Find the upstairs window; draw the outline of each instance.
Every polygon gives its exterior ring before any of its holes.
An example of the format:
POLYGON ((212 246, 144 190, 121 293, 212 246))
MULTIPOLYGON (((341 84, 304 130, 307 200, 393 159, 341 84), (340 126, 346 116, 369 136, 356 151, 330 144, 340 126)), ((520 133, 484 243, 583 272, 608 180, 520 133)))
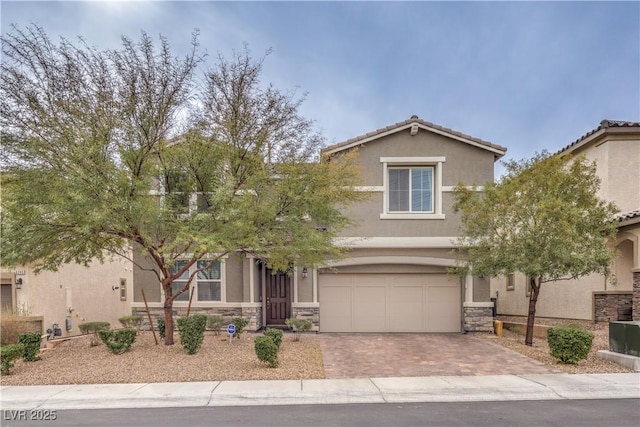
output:
POLYGON ((434 182, 433 178, 434 174, 434 167, 394 167, 388 169, 389 190, 388 207, 388 212, 412 212, 431 213, 434 209, 433 204, 434 182))
POLYGON ((442 169, 446 157, 380 157, 383 168, 383 189, 384 193, 383 210, 380 216, 381 219, 445 219, 442 207, 442 169))

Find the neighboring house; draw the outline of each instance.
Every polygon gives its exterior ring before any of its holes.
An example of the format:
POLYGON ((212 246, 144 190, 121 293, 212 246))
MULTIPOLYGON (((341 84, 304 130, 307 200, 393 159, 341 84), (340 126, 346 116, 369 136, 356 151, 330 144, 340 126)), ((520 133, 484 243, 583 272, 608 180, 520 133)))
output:
MULTIPOLYGON (((453 189, 459 183, 481 185, 494 179, 494 162, 505 154, 506 148, 424 121, 413 115, 410 119, 323 149, 324 155, 335 156, 350 150, 357 150, 363 176, 363 185, 359 190, 371 193, 369 200, 349 206, 348 212, 359 224, 344 231, 341 243, 351 248, 350 257, 336 261, 328 260, 324 269, 301 265, 294 268, 292 274, 271 271, 258 259, 239 253, 232 254, 198 275, 192 287, 191 312, 246 317, 250 322, 248 329, 284 324, 287 317, 310 318, 320 332, 455 332, 477 330, 492 330, 492 309, 489 282, 486 278, 460 277, 448 273, 448 269, 456 266, 455 243, 459 234, 460 219, 453 211, 453 189)), ((155 274, 136 267, 134 271, 134 288, 133 313, 146 314, 142 290, 154 316, 162 316, 163 298, 161 287, 155 274)), ((186 314, 190 295, 186 293, 174 301, 174 315, 186 314)), ((143 266, 145 261, 141 256, 136 262, 143 266)))
MULTIPOLYGON (((536 316, 601 321, 640 319, 640 122, 631 122, 603 120, 599 126, 560 151, 561 154, 584 155, 590 161, 595 161, 598 175, 601 181, 599 196, 606 201, 614 202, 621 211, 615 219, 618 223, 618 232, 616 242, 612 242, 619 252, 612 270, 618 283, 614 283, 601 275, 591 275, 575 280, 543 283, 538 301, 536 316)), ((492 281, 492 296, 497 296, 497 313, 505 315, 526 315, 528 311, 528 295, 525 277, 521 273, 492 281)))
POLYGON ((77 325, 91 321, 107 321, 114 327, 120 327, 118 318, 130 314, 131 288, 133 280, 133 268, 131 262, 115 256, 113 260, 105 260, 104 265, 95 260, 87 267, 76 264, 63 264, 57 272, 43 271, 36 275, 30 266, 19 266, 14 269, 3 269, 0 273, 2 292, 2 307, 20 314, 41 318, 43 333, 57 325, 62 336, 77 335, 81 333, 77 325))

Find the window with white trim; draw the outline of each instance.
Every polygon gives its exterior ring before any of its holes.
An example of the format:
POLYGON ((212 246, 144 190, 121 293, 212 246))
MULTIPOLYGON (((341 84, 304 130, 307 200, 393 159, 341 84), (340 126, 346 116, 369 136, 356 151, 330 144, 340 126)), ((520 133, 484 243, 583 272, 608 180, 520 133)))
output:
POLYGON ((380 219, 445 219, 442 210, 442 165, 445 161, 445 157, 382 157, 380 160, 383 165, 383 182, 384 194, 383 211, 380 219))
MULTIPOLYGON (((197 272, 190 286, 190 291, 194 293, 194 301, 205 302, 215 301, 219 302, 222 298, 222 281, 221 262, 218 260, 212 262, 211 260, 199 260, 172 283, 172 291, 174 294, 183 288, 188 280, 191 274, 198 269, 204 269, 197 272)), ((177 297, 174 301, 188 301, 190 296, 190 292, 185 292, 177 297)), ((174 267, 174 273, 178 271, 188 262, 180 260, 175 262, 174 267)))
POLYGON ((515 276, 512 272, 511 274, 507 274, 506 279, 506 289, 507 291, 511 291, 515 290, 515 276))
POLYGON ((388 169, 389 178, 388 201, 388 212, 414 212, 429 213, 433 212, 434 172, 434 168, 430 166, 428 167, 421 166, 419 167, 393 167, 388 169))

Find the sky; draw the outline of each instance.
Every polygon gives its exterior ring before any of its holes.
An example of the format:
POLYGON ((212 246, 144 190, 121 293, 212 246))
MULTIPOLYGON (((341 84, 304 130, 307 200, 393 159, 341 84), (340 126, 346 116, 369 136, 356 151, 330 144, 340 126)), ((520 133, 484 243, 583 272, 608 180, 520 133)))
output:
MULTIPOLYGON (((2 35, 12 31, 11 23, 23 28, 32 23, 42 26, 51 38, 81 36, 91 45, 103 49, 119 47, 122 34, 136 40, 142 30, 154 37, 164 35, 170 42, 175 53, 187 52, 192 32, 199 29, 201 50, 207 53, 210 67, 219 53, 228 58, 235 51, 242 51, 245 43, 256 60, 272 49, 264 63, 262 81, 284 91, 307 95, 300 112, 313 121, 330 145, 407 119, 415 114, 422 119, 509 148, 504 160, 528 158, 543 150, 557 151, 598 126, 602 119, 640 121, 640 2, 481 2, 335 2, 85 1, 2 1, 0 5, 2 35)), ((502 167, 498 165, 496 175, 500 176, 502 167)))

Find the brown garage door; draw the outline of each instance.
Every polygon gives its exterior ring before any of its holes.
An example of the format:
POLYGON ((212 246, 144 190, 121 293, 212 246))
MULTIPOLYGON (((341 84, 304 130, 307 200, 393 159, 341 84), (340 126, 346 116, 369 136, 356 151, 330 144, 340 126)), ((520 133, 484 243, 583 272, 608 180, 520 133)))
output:
POLYGON ((459 332, 461 325, 460 281, 456 277, 443 274, 340 274, 324 273, 319 276, 320 332, 459 332))

